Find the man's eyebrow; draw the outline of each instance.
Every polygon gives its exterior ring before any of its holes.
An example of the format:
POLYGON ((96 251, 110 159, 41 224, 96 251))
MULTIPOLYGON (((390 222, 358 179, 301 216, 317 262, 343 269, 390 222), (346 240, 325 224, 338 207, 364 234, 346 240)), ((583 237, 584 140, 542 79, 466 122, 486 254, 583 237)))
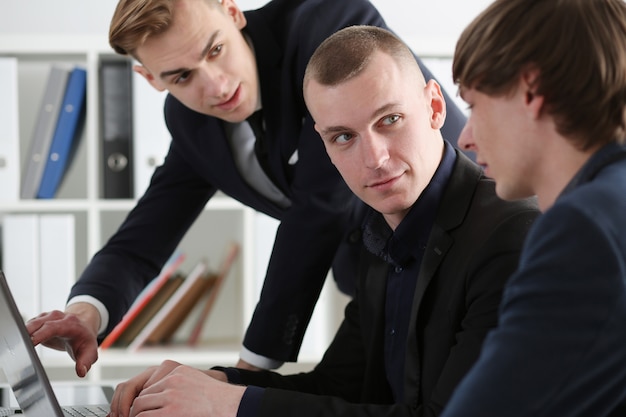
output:
MULTIPOLYGON (((199 57, 200 60, 204 58, 209 52, 213 48, 215 40, 221 32, 218 30, 213 32, 206 45, 203 49, 199 57)), ((162 80, 172 75, 180 74, 190 70, 187 68, 176 68, 178 69, 169 70, 161 72, 159 76, 162 80)))
POLYGON ((326 135, 339 132, 344 132, 350 130, 352 130, 347 127, 341 126, 331 126, 321 131, 321 135, 326 135))
POLYGON ((397 103, 391 102, 384 105, 375 110, 372 115, 372 118, 377 118, 389 112, 393 112, 397 108, 401 107, 399 103, 397 103))
MULTIPOLYGON (((400 105, 396 103, 389 103, 380 107, 374 111, 370 117, 374 119, 378 118, 386 113, 391 111, 400 105)), ((344 126, 339 125, 335 126, 331 126, 322 130, 320 134, 324 135, 341 132, 349 131, 353 129, 344 126)))

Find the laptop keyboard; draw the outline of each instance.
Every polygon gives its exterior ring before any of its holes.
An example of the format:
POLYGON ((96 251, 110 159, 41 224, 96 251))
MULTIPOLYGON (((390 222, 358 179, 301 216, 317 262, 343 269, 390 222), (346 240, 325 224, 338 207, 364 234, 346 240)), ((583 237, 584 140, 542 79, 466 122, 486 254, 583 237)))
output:
POLYGON ((64 412, 65 417, 95 417, 93 416, 105 417, 109 414, 109 410, 108 406, 63 406, 62 408, 64 412))

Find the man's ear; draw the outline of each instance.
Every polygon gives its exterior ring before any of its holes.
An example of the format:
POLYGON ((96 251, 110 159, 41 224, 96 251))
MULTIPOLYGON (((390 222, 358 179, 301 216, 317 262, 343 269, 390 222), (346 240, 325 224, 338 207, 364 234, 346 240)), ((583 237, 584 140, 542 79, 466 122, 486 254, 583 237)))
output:
POLYGON ((232 18, 236 26, 239 30, 243 29, 246 25, 247 21, 245 16, 241 9, 235 4, 234 0, 222 0, 221 6, 226 14, 232 18))
POLYGON ((540 73, 538 69, 531 68, 523 70, 520 76, 520 85, 519 83, 520 92, 523 93, 524 105, 534 118, 539 118, 542 113, 544 102, 544 96, 537 94, 537 85, 540 73))
POLYGON ((431 79, 428 82, 425 87, 425 96, 429 101, 431 112, 430 121, 432 129, 440 129, 444 124, 446 116, 446 104, 440 86, 436 81, 431 79))
POLYGON ((133 65, 133 71, 134 71, 144 77, 153 87, 159 91, 163 91, 167 88, 157 79, 154 76, 148 69, 141 65, 137 64, 138 65, 133 65))

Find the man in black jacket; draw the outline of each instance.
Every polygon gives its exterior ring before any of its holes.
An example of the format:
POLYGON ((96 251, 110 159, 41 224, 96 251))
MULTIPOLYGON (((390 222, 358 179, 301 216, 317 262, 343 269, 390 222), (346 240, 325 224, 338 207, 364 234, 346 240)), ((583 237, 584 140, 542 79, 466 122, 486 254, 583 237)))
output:
POLYGON ((346 308, 344 320, 320 363, 311 372, 284 376, 268 371, 257 372, 233 368, 220 368, 204 372, 169 361, 119 385, 113 398, 112 411, 131 416, 157 409, 165 415, 240 417, 269 416, 437 416, 479 354, 484 337, 496 325, 502 287, 516 268, 525 234, 538 213, 534 200, 504 202, 496 196, 493 181, 484 176, 481 169, 442 138, 440 130, 445 120, 446 104, 437 82, 425 80, 410 50, 387 30, 369 26, 354 26, 335 33, 316 50, 306 70, 303 93, 329 157, 353 192, 371 207, 366 216, 356 295, 346 308))

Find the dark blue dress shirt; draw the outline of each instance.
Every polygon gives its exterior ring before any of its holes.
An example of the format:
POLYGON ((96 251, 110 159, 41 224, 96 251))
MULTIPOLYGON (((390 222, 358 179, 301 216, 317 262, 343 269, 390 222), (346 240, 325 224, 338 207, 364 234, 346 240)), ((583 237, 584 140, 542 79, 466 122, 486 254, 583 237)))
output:
POLYGON ((388 225, 381 214, 373 211, 365 222, 363 234, 364 245, 369 251, 385 260, 389 265, 386 289, 385 322, 385 367, 388 380, 396 403, 403 403, 404 369, 407 335, 415 288, 424 252, 443 192, 451 174, 456 156, 452 146, 446 143, 444 154, 442 161, 430 182, 394 232, 388 225))

